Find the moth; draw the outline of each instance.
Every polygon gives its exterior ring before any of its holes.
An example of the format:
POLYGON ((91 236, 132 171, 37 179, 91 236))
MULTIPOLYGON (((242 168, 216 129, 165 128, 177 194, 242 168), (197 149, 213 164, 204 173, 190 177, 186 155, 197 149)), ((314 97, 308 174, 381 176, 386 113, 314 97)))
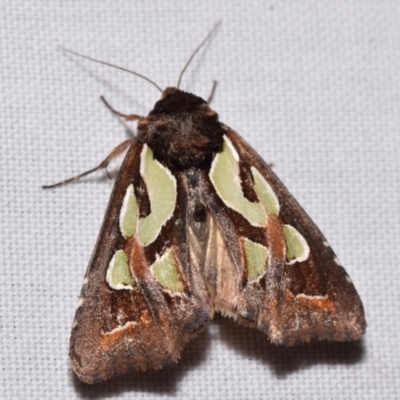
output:
POLYGON ((52 187, 77 179, 107 165, 116 156, 127 151, 118 175, 99 236, 86 273, 70 339, 70 356, 73 370, 83 382, 92 383, 104 380, 132 369, 159 369, 178 360, 185 344, 209 324, 216 312, 231 317, 241 324, 259 329, 275 344, 288 346, 313 340, 346 341, 360 339, 366 328, 363 306, 351 280, 323 235, 268 165, 235 131, 220 121, 217 114, 204 99, 180 89, 179 85, 184 71, 196 53, 213 32, 212 30, 195 51, 182 71, 177 86, 164 89, 147 79, 161 91, 161 97, 146 117, 122 114, 109 107, 114 112, 127 120, 137 120, 137 136, 121 144, 96 168, 52 187))

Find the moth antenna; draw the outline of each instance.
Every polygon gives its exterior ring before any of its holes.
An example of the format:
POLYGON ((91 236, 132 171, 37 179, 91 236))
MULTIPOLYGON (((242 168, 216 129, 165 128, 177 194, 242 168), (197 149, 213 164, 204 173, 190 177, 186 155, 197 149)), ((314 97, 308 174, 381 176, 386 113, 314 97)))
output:
POLYGON ((207 100, 207 104, 210 104, 213 98, 217 85, 217 81, 214 80, 213 82, 213 86, 212 87, 211 92, 207 100))
POLYGON ((221 20, 216 23, 216 24, 207 35, 194 51, 186 63, 179 76, 177 87, 179 89, 182 78, 184 73, 191 62, 195 56, 201 48, 207 41, 212 35, 214 33, 221 23, 221 20))
POLYGON ((126 72, 127 72, 145 80, 151 84, 155 87, 162 93, 163 91, 160 86, 159 86, 153 81, 147 77, 141 74, 131 70, 103 61, 90 57, 68 49, 62 46, 58 46, 60 49, 66 52, 85 59, 101 64, 126 72))

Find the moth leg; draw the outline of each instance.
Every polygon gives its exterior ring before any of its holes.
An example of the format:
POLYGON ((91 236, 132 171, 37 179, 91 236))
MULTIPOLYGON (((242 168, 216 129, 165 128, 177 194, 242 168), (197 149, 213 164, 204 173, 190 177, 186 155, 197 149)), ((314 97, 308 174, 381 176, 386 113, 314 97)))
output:
POLYGON ((125 141, 116 147, 98 166, 66 180, 50 185, 43 185, 42 188, 45 189, 53 188, 65 185, 78 180, 98 170, 103 169, 107 170, 107 175, 109 176, 107 169, 108 164, 115 158, 124 152, 131 145, 133 141, 130 139, 125 141))
POLYGON ((207 104, 210 104, 212 100, 216 89, 217 83, 217 81, 213 81, 213 85, 211 91, 211 92, 207 100, 207 104))
POLYGON ((127 121, 131 121, 138 120, 144 118, 144 117, 134 114, 129 114, 129 115, 121 113, 117 111, 107 102, 103 96, 100 96, 100 98, 108 109, 114 114, 118 116, 122 117, 127 121))

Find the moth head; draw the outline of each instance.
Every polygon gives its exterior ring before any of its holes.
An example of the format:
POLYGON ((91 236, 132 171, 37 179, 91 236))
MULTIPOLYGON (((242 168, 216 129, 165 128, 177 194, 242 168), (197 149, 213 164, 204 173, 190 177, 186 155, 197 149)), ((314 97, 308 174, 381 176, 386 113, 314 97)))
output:
POLYGON ((138 136, 153 149, 155 158, 170 166, 174 166, 182 169, 198 166, 208 160, 222 148, 224 130, 218 119, 217 113, 210 108, 205 100, 195 95, 173 87, 168 87, 163 92, 161 97, 147 117, 140 121, 138 128, 138 136))

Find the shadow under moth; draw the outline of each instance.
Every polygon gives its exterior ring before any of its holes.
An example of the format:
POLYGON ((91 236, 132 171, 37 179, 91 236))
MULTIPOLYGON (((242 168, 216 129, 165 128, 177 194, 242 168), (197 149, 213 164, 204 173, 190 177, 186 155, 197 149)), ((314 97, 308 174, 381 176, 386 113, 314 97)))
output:
MULTIPOLYGON (((82 381, 92 383, 104 380, 132 369, 159 369, 178 360, 184 345, 210 323, 216 311, 240 323, 266 333, 271 343, 288 346, 312 340, 346 341, 359 339, 365 331, 366 325, 362 303, 350 278, 341 265, 326 239, 271 169, 238 133, 219 121, 217 113, 210 108, 209 101, 178 89, 184 71, 196 53, 213 32, 215 27, 197 48, 182 71, 177 86, 164 89, 134 71, 128 71, 149 81, 161 91, 161 98, 146 117, 118 113, 106 103, 113 112, 127 120, 137 120, 137 136, 120 144, 98 167, 68 180, 45 188, 64 184, 107 166, 114 157, 127 151, 116 181, 97 242, 86 273, 70 339, 70 356, 73 370, 82 381)), ((119 67, 83 56, 91 60, 125 70, 119 67)))

